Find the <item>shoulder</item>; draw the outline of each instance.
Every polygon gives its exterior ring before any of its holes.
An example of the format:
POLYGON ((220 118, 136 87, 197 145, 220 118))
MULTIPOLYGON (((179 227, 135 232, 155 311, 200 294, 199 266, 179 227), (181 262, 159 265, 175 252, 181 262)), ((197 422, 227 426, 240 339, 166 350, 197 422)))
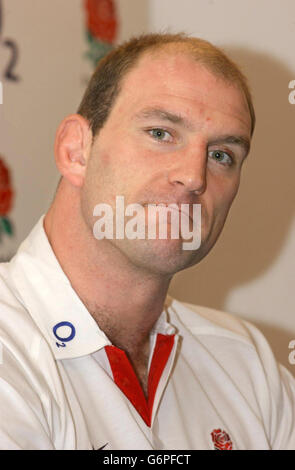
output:
POLYGON ((28 344, 32 344, 35 337, 40 336, 40 332, 29 313, 25 307, 20 296, 14 286, 10 271, 10 263, 0 263, 0 335, 1 345, 7 348, 12 348, 17 345, 24 348, 24 351, 29 352, 28 344))
POLYGON ((55 444, 58 448, 66 439, 61 431, 64 427, 63 418, 71 426, 72 421, 64 393, 56 363, 48 343, 27 309, 14 285, 9 269, 9 263, 0 264, 0 414, 5 418, 0 425, 0 448, 17 449, 53 449, 55 444), (26 434, 22 433, 24 428, 28 430, 26 434), (59 413, 62 408, 63 414, 59 413))
MULTIPOLYGON (((211 308, 180 302, 170 298, 170 304, 171 320, 175 325, 179 332, 191 346, 198 344, 203 346, 218 363, 225 365, 227 370, 232 374, 238 376, 244 374, 255 379, 263 380, 267 383, 272 383, 272 387, 273 391, 280 388, 281 384, 281 375, 288 376, 287 381, 291 383, 293 388, 295 388, 295 380, 288 371, 283 368, 276 360, 270 345, 262 333, 255 325, 250 322, 228 313, 211 308)), ((294 392, 293 401, 295 397, 295 390, 294 392)))
POLYGON ((0 360, 0 375, 2 385, 8 381, 12 384, 30 395, 34 393, 38 396, 46 397, 47 403, 56 397, 57 383, 59 379, 58 372, 52 352, 43 334, 35 322, 14 285, 10 270, 9 263, 0 264, 0 360))
POLYGON ((206 335, 220 337, 225 337, 251 345, 253 342, 255 337, 263 337, 259 331, 253 324, 234 315, 223 311, 212 308, 179 301, 170 297, 168 299, 168 305, 175 315, 178 321, 195 336, 202 335, 206 335))

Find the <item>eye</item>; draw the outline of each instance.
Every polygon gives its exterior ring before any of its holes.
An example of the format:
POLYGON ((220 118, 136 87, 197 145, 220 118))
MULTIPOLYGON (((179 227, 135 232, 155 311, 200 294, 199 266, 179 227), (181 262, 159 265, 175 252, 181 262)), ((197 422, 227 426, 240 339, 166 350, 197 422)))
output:
POLYGON ((209 157, 223 165, 228 166, 229 166, 233 165, 234 161, 233 159, 229 154, 229 153, 219 150, 214 150, 209 152, 209 157))
POLYGON ((148 133, 156 140, 166 142, 172 142, 172 135, 167 131, 163 129, 159 128, 156 128, 148 130, 148 133))

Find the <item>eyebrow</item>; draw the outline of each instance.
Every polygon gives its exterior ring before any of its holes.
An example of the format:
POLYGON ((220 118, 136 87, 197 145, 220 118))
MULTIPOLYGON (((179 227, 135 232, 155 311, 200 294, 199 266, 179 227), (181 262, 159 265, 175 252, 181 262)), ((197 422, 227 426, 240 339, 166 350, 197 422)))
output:
POLYGON ((250 146, 250 141, 247 137, 241 136, 227 135, 225 136, 221 136, 209 142, 209 145, 226 144, 232 144, 237 145, 243 148, 247 156, 248 152, 249 154, 250 146))
POLYGON ((191 123, 184 117, 178 114, 172 113, 160 108, 145 108, 137 114, 135 116, 136 120, 137 119, 158 118, 169 121, 175 124, 179 124, 189 129, 193 129, 193 127, 191 123))
MULTIPOLYGON (((179 114, 171 113, 161 108, 148 107, 142 110, 134 116, 138 119, 158 118, 169 121, 175 124, 179 124, 186 128, 190 130, 194 130, 193 126, 189 120, 179 114)), ((246 137, 242 136, 228 135, 224 135, 226 136, 221 136, 209 142, 209 145, 224 144, 233 144, 242 147, 247 155, 250 149, 250 140, 246 137)))

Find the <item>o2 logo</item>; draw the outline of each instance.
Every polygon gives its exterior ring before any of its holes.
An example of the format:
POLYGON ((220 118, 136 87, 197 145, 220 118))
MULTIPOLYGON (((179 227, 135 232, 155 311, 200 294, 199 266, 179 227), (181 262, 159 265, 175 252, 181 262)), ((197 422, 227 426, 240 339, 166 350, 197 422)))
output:
POLYGON ((3 13, 2 0, 0 0, 0 47, 4 46, 5 47, 9 49, 10 53, 10 55, 9 60, 4 70, 4 78, 7 80, 16 82, 19 81, 19 77, 16 74, 14 70, 18 59, 18 48, 16 44, 13 40, 9 39, 2 39, 3 19, 3 13))
POLYGON ((71 322, 64 321, 57 324, 53 327, 53 333, 56 338, 59 342, 56 342, 56 346, 59 347, 66 347, 66 343, 70 341, 75 337, 76 331, 74 326, 71 322))

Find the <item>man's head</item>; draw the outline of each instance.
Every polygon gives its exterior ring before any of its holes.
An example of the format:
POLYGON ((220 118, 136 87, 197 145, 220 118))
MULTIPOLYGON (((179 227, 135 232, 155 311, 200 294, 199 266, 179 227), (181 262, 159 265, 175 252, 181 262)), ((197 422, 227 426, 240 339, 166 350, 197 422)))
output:
POLYGON ((198 251, 183 251, 181 240, 104 240, 105 249, 116 250, 133 264, 150 271, 170 275, 201 260, 213 246, 221 231, 232 202, 238 189, 242 164, 247 154, 255 119, 250 95, 244 78, 235 66, 222 53, 205 41, 177 36, 152 35, 129 42, 111 53, 98 67, 85 94, 78 115, 67 117, 58 131, 56 145, 56 159, 60 170, 79 202, 78 209, 86 227, 91 231, 94 223, 93 210, 98 203, 105 203, 115 208, 116 196, 124 196, 126 205, 137 203, 145 208, 151 204, 202 204, 202 243, 198 251))

